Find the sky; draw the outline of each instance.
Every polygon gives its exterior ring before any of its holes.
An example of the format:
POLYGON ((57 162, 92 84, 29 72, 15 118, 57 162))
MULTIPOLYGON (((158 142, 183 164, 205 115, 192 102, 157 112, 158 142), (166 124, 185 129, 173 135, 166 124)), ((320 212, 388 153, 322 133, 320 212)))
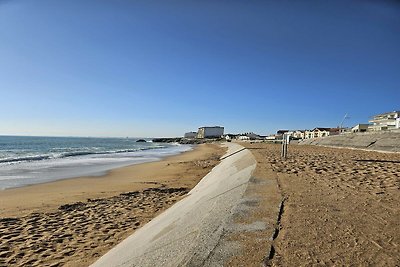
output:
POLYGON ((236 0, 134 1, 92 1, 0 0, 0 135, 108 136, 137 137, 181 136, 202 126, 224 125, 226 133, 254 132, 268 135, 279 129, 311 129, 315 127, 337 127, 346 113, 350 117, 344 121, 344 126, 353 126, 359 123, 367 123, 369 118, 376 114, 400 109, 400 4, 395 1, 243 1, 236 0))

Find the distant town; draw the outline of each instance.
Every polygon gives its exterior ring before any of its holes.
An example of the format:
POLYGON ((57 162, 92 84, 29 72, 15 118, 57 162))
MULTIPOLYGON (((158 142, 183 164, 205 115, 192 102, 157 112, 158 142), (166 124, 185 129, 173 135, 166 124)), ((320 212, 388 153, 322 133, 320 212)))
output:
POLYGON ((223 138, 228 141, 235 140, 268 140, 272 141, 277 140, 282 140, 284 135, 288 136, 292 139, 298 140, 314 138, 318 138, 342 134, 360 133, 367 132, 387 131, 400 129, 400 111, 394 111, 376 115, 366 124, 358 124, 352 127, 342 127, 342 125, 335 127, 316 127, 310 130, 301 129, 291 130, 279 130, 274 134, 264 136, 251 132, 235 134, 224 134, 224 127, 220 126, 206 126, 198 128, 197 132, 194 131, 185 133, 184 136, 185 139, 204 139, 223 138))

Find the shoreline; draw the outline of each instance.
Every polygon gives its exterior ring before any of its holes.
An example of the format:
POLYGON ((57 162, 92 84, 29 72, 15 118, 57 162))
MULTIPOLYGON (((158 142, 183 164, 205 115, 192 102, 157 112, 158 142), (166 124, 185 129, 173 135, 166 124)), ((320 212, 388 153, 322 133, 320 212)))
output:
MULTIPOLYGON (((190 147, 186 150, 178 152, 175 154, 148 159, 144 161, 133 161, 129 163, 125 163, 121 165, 116 165, 113 167, 109 166, 109 169, 101 170, 94 170, 90 174, 84 175, 76 175, 70 176, 63 178, 56 178, 53 180, 29 184, 22 184, 18 186, 5 188, 4 189, 0 189, 0 193, 9 190, 28 187, 32 186, 45 184, 52 183, 60 181, 72 179, 87 178, 93 177, 94 178, 103 177, 109 175, 112 171, 129 167, 136 165, 162 161, 167 160, 172 157, 181 155, 196 149, 196 145, 190 145, 190 147)), ((77 165, 76 168, 80 168, 77 165)))
POLYGON ((80 201, 84 201, 90 198, 102 198, 133 190, 141 190, 146 188, 155 187, 156 183, 151 186, 149 174, 153 168, 166 168, 163 165, 180 160, 194 160, 196 156, 200 156, 206 153, 205 145, 197 145, 190 150, 174 155, 167 156, 155 161, 133 164, 108 170, 104 174, 64 178, 58 180, 28 185, 0 190, 0 218, 26 215, 32 212, 50 212, 55 210, 61 205, 80 201), (138 172, 137 175, 133 174, 131 179, 128 177, 133 173, 138 172), (145 177, 141 179, 139 175, 144 175, 145 177))
POLYGON ((178 155, 167 157, 160 161, 134 165, 112 170, 107 175, 99 177, 88 177, 74 178, 26 187, 4 190, 0 194, 0 265, 10 266, 35 265, 68 266, 88 266, 138 229, 185 196, 194 186, 220 162, 220 158, 227 150, 219 144, 202 144, 191 150, 178 155))
MULTIPOLYGON (((36 157, 39 160, 27 161, 21 161, 16 164, 0 163, 0 191, 3 190, 45 183, 72 178, 92 176, 101 176, 105 175, 111 170, 142 163, 158 161, 171 156, 178 155, 182 153, 193 149, 193 145, 156 145, 146 145, 129 150, 118 150, 119 148, 114 149, 115 151, 90 152, 88 147, 88 152, 68 152, 71 156, 64 157, 59 154, 49 157, 45 151, 43 155, 36 157)), ((16 157, 19 159, 27 159, 28 157, 16 157)))

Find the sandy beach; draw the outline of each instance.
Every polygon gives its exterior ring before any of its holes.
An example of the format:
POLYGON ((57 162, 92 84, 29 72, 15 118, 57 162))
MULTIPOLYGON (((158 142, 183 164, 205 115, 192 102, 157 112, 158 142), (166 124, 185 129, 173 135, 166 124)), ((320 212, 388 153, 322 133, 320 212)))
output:
MULTIPOLYGON (((268 176, 276 178, 280 196, 283 200, 282 213, 276 221, 276 231, 271 241, 272 253, 265 251, 264 257, 267 257, 267 264, 273 266, 398 266, 400 258, 400 153, 384 153, 346 149, 290 145, 288 159, 282 160, 280 156, 280 145, 260 143, 242 143, 251 150, 258 163, 256 171, 261 177, 263 173, 269 172, 268 176)), ((254 240, 249 246, 255 251, 260 250, 260 245, 254 240)), ((243 259, 250 257, 248 253, 243 259)))
MULTIPOLYGON (((249 149, 258 163, 245 195, 254 209, 249 209, 245 217, 234 218, 235 223, 246 225, 250 222, 265 222, 268 227, 253 231, 245 231, 235 234, 227 234, 226 239, 231 241, 236 240, 243 248, 228 259, 227 266, 259 266, 263 262, 268 266, 312 266, 316 265, 395 266, 400 262, 400 180, 400 153, 384 153, 351 149, 290 145, 288 159, 282 160, 280 156, 281 145, 243 142, 242 145, 249 149)), ((199 145, 195 150, 157 162, 141 164, 114 170, 104 177, 85 177, 9 190, 0 192, 2 212, 0 223, 0 265, 11 266, 87 266, 182 197, 219 162, 219 158, 225 151, 217 145, 199 145)))
POLYGON ((107 251, 164 210, 180 199, 204 177, 219 161, 220 156, 225 152, 218 144, 206 144, 197 146, 194 150, 156 162, 134 165, 110 171, 107 175, 96 177, 82 177, 0 191, 0 266, 41 266, 45 265, 54 266, 88 266, 107 251))

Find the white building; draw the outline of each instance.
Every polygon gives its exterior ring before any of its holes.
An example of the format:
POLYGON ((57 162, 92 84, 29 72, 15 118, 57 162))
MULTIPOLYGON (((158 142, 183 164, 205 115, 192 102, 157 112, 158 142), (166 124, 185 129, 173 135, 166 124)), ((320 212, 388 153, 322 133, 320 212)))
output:
POLYGON ((351 129, 351 132, 355 133, 358 132, 364 132, 368 131, 368 126, 369 128, 370 124, 359 124, 355 126, 351 129))
POLYGON ((304 134, 304 139, 307 139, 314 138, 314 132, 311 130, 306 130, 304 134))
POLYGON ((277 138, 277 136, 275 135, 268 135, 270 136, 266 136, 265 139, 266 140, 276 140, 277 138))
POLYGON ((400 111, 392 111, 394 112, 389 112, 381 114, 375 115, 369 122, 373 124, 369 128, 369 130, 374 131, 388 130, 392 129, 399 128, 398 121, 400 117, 400 111))
POLYGON ((327 128, 320 127, 316 128, 312 129, 314 130, 309 130, 305 131, 305 139, 323 137, 325 137, 333 135, 337 135, 340 133, 340 129, 338 128, 327 128))
POLYGON ((224 133, 224 127, 218 126, 214 126, 212 127, 200 127, 198 130, 197 134, 197 138, 220 138, 224 133))
POLYGON ((293 130, 293 134, 292 136, 297 139, 305 139, 305 132, 307 131, 303 130, 295 130, 294 132, 293 130))
POLYGON ((251 138, 246 135, 239 135, 238 138, 238 140, 251 140, 249 139, 251 138))
POLYGON ((263 138, 259 137, 261 136, 252 132, 247 132, 249 133, 245 133, 240 136, 245 136, 248 137, 244 140, 260 140, 263 138))

